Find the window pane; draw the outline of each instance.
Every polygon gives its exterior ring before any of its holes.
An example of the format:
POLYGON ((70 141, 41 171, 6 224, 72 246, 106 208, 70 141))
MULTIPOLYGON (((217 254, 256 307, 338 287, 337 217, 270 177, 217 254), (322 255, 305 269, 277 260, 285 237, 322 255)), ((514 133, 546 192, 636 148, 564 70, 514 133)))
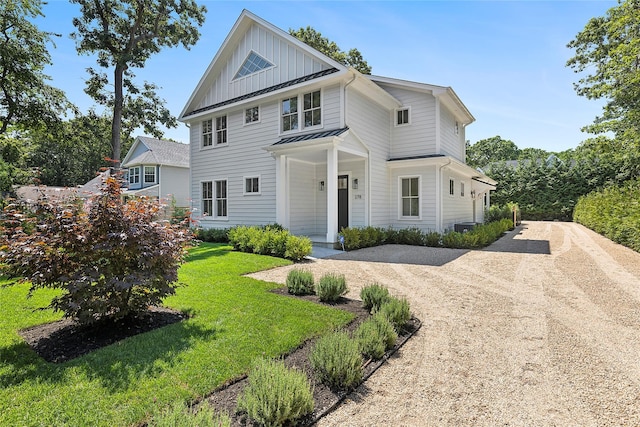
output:
POLYGON ((411 198, 413 199, 410 199, 411 203, 411 211, 410 215, 413 216, 419 216, 419 199, 415 198, 411 198))
POLYGON ((410 181, 411 188, 410 193, 411 196, 416 196, 416 198, 419 194, 418 189, 418 178, 412 178, 410 181))
POLYGON ((321 110, 319 109, 313 111, 313 115, 312 124, 315 125, 320 125, 321 123, 321 110))
POLYGON ((406 198, 405 197, 402 201, 402 216, 410 216, 410 211, 411 207, 410 203, 410 199, 406 198))
POLYGON ((315 108, 319 108, 320 106, 320 91, 315 91, 317 92, 313 92, 312 96, 313 100, 312 107, 315 108))
POLYGON ((405 197, 409 195, 410 194, 409 190, 410 182, 409 184, 409 179, 402 179, 402 196, 405 197))
POLYGON ((304 109, 307 110, 311 109, 312 108, 311 95, 313 94, 305 94, 304 97, 304 109))

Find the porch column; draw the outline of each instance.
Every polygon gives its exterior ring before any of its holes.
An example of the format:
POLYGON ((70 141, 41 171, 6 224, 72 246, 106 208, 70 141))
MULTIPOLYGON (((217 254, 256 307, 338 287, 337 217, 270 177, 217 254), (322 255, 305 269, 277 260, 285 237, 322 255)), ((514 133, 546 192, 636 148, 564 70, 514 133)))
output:
POLYGON ((338 184, 337 180, 338 176, 337 162, 338 163, 337 149, 333 146, 327 150, 327 181, 326 185, 327 203, 327 227, 326 242, 335 242, 337 237, 338 229, 338 184))
POLYGON ((287 172, 286 163, 287 159, 285 155, 277 155, 275 161, 276 159, 276 222, 286 228, 289 228, 287 210, 287 172))

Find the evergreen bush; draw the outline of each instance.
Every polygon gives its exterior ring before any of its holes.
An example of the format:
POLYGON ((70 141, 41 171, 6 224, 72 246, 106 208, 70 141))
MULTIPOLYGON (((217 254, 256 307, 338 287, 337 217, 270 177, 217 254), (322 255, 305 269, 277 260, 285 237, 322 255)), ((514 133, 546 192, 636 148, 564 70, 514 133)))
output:
POLYGON ((411 318, 409 302, 404 298, 400 299, 395 297, 390 297, 388 301, 381 306, 378 312, 384 316, 386 316, 397 332, 400 333, 411 318))
POLYGON ((196 410, 189 408, 183 404, 175 403, 162 410, 156 410, 147 425, 149 427, 231 427, 231 418, 226 414, 216 414, 212 408, 205 404, 196 410))
POLYGON ((361 383, 363 376, 363 361, 357 341, 351 339, 346 332, 335 332, 321 338, 317 341, 310 354, 309 358, 315 374, 319 381, 334 389, 341 390, 353 388, 361 383))
POLYGON ((305 295, 314 293, 314 279, 313 275, 310 271, 306 270, 298 269, 292 269, 288 274, 286 279, 286 283, 287 287, 289 293, 295 295, 305 295))
POLYGON ((378 312, 373 315, 371 319, 375 324, 384 342, 386 351, 393 348, 398 338, 398 334, 394 328, 387 315, 381 312, 378 312))
POLYGON ((328 273, 323 275, 316 284, 315 291, 322 302, 336 302, 342 295, 346 294, 348 290, 347 288, 345 276, 340 274, 328 273))
POLYGON ((364 307, 371 312, 377 311, 381 305, 388 301, 390 296, 388 289, 384 286, 377 283, 365 286, 361 289, 360 296, 363 302, 364 307))
POLYGON ((310 239, 306 237, 300 237, 291 235, 288 230, 284 229, 279 224, 274 224, 260 227, 256 226, 237 226, 230 229, 228 233, 229 241, 234 247, 234 249, 245 252, 267 255, 290 259, 296 261, 300 260, 312 252, 312 244, 310 239))
POLYGON ((313 392, 307 377, 304 373, 295 369, 288 369, 282 361, 258 359, 248 374, 248 385, 238 398, 237 411, 246 413, 250 419, 264 426, 273 426, 294 425, 295 421, 300 419, 313 412, 314 407, 313 392))
POLYGON ((375 360, 379 360, 384 355, 386 348, 385 338, 382 334, 376 322, 371 318, 370 318, 359 325, 354 333, 354 337, 357 342, 361 352, 365 358, 369 358, 375 360))

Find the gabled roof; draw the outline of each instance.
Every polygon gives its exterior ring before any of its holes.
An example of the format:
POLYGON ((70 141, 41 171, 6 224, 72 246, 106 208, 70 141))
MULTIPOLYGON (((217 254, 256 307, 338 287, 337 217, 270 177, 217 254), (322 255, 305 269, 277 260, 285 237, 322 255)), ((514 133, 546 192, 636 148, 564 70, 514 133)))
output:
POLYGON ((152 165, 163 165, 189 168, 189 145, 171 141, 164 140, 143 136, 138 136, 122 162, 123 167, 145 164, 152 165), (134 153, 139 152, 138 148, 141 144, 147 149, 134 157, 134 153))
POLYGON ((457 119, 461 121, 465 125, 471 124, 475 119, 451 87, 440 86, 380 76, 368 76, 374 83, 398 87, 410 90, 429 93, 443 102, 447 108, 453 112, 457 119))
POLYGON ((199 109, 198 103, 215 80, 220 73, 226 61, 232 54, 236 46, 244 35, 252 25, 256 24, 260 26, 278 37, 285 40, 290 44, 327 64, 329 68, 333 68, 340 72, 347 72, 347 67, 307 45, 293 36, 245 9, 242 12, 211 62, 179 116, 180 120, 195 113, 193 111, 199 109))

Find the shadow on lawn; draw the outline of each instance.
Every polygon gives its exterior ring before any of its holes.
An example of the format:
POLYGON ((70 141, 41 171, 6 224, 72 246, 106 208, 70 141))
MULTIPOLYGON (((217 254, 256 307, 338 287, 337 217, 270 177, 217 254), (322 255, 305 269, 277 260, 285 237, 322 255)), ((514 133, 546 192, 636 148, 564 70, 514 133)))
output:
POLYGON ((221 244, 216 246, 205 246, 201 245, 197 247, 190 249, 189 253, 185 259, 188 262, 196 261, 205 260, 212 257, 216 257, 228 255, 233 249, 231 245, 221 244))
POLYGON ((169 366, 175 366, 179 361, 180 353, 192 346, 195 341, 215 339, 216 334, 222 331, 210 326, 204 326, 196 322, 187 320, 125 339, 75 359, 60 364, 48 363, 40 357, 24 342, 18 342, 8 347, 0 348, 0 360, 6 369, 0 375, 0 387, 4 388, 21 384, 26 381, 49 383, 64 383, 69 380, 68 372, 80 370, 89 380, 97 380, 110 392, 120 391, 128 388, 143 376, 149 376, 164 370, 169 366))

